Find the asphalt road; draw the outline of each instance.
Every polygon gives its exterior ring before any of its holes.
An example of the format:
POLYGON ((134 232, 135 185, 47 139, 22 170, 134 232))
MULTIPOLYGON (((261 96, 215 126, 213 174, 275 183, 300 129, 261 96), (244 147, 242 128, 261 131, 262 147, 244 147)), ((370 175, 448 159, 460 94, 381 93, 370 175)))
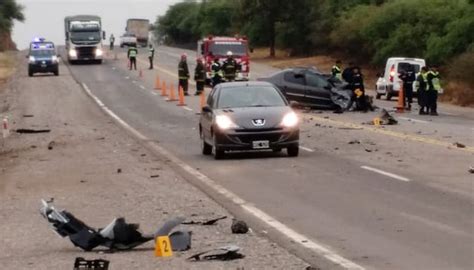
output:
MULTIPOLYGON (((172 48, 157 48, 158 68, 154 72, 146 70, 146 52, 142 50, 139 65, 143 71, 144 78, 140 78, 138 72, 127 72, 122 52, 118 54, 119 60, 113 60, 114 54, 102 65, 75 65, 70 68, 77 81, 85 85, 112 111, 131 126, 216 182, 295 231, 332 250, 339 255, 367 269, 474 269, 473 176, 466 174, 466 165, 473 162, 472 148, 474 123, 472 110, 463 110, 447 106, 440 109, 444 117, 429 120, 410 114, 405 117, 407 122, 419 121, 434 122, 422 129, 428 132, 435 128, 442 136, 423 137, 426 142, 416 142, 417 137, 399 138, 377 134, 365 129, 363 135, 383 143, 389 139, 407 147, 412 156, 422 155, 433 158, 433 163, 411 164, 414 170, 405 170, 395 164, 385 163, 360 155, 334 153, 325 148, 331 136, 338 136, 337 132, 319 133, 318 126, 314 127, 314 119, 326 121, 317 114, 305 113, 304 118, 309 118, 303 127, 302 133, 315 135, 303 136, 301 156, 297 158, 288 158, 283 154, 264 153, 236 154, 225 160, 219 161, 201 155, 197 129, 199 105, 199 97, 189 97, 185 108, 166 101, 152 88, 157 71, 163 81, 176 83, 175 73, 180 51, 172 48), (468 149, 451 149, 435 144, 448 136, 463 139, 468 149), (422 144, 421 150, 413 149, 422 144)), ((345 114, 341 116, 331 116, 332 125, 342 124, 352 119, 359 124, 364 117, 359 114, 345 114)), ((268 66, 253 64, 251 73, 254 78, 276 71, 268 66)), ((406 130, 391 130, 396 134, 416 134, 417 127, 405 126, 406 130)), ((394 104, 383 101, 379 106, 390 107, 394 104)), ((301 252, 303 259, 311 260, 311 255, 301 252)))

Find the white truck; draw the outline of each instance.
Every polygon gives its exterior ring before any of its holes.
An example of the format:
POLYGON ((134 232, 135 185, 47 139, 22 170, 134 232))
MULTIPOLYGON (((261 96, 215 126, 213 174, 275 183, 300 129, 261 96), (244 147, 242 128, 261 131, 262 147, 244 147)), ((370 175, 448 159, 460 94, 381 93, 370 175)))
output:
POLYGON ((104 52, 102 42, 106 38, 106 34, 102 29, 101 18, 93 15, 78 15, 76 16, 69 16, 65 18, 65 40, 67 56, 68 61, 71 63, 79 61, 92 61, 102 63, 104 52))
POLYGON ((144 47, 148 46, 149 36, 150 27, 150 23, 149 20, 145 19, 139 19, 133 18, 135 19, 128 19, 127 22, 126 28, 125 30, 127 34, 130 34, 135 36, 137 40, 137 46, 141 46, 144 47))
POLYGON ((130 33, 126 33, 120 37, 120 47, 122 48, 126 46, 137 46, 137 39, 135 35, 130 33))

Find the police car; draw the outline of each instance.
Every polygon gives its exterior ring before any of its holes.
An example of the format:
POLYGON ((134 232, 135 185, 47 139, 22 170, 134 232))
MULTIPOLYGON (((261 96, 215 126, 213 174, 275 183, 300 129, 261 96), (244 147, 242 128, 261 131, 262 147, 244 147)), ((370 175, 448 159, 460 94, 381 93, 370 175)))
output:
POLYGON ((41 38, 37 39, 30 43, 29 53, 27 57, 28 59, 28 74, 30 77, 37 73, 52 73, 57 76, 59 75, 59 61, 55 46, 53 42, 46 41, 41 38))

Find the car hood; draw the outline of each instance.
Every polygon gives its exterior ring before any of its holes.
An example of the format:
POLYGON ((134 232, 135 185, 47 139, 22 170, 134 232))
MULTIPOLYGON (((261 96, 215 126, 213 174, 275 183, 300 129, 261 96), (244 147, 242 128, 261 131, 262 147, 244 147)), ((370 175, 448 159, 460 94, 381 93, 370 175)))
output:
POLYGON ((263 129, 274 128, 278 127, 287 113, 292 112, 292 108, 285 106, 279 107, 253 107, 241 108, 223 109, 218 111, 217 114, 227 115, 231 118, 233 122, 241 128, 248 129, 263 129), (264 120, 264 125, 256 125, 255 122, 259 120, 264 120))

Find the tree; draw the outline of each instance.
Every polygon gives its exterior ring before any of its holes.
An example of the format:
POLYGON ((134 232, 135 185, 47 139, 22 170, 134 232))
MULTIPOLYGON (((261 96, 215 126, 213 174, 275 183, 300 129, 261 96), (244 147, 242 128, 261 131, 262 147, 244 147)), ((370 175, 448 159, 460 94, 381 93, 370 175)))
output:
POLYGON ((13 26, 13 22, 14 20, 23 21, 25 19, 22 11, 23 7, 21 5, 17 4, 15 0, 2 0, 0 3, 0 31, 5 32, 10 32, 13 26))

